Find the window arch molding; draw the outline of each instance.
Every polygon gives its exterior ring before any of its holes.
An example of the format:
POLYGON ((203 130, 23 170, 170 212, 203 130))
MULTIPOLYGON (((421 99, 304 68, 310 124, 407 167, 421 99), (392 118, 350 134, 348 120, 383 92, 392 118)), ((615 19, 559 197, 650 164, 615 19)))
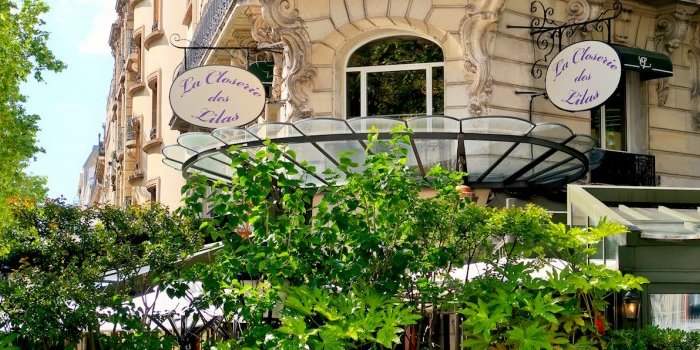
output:
MULTIPOLYGON (((447 48, 436 38, 420 31, 406 30, 390 30, 380 30, 370 33, 363 33, 359 38, 349 39, 337 53, 336 70, 339 74, 336 87, 338 102, 335 109, 345 118, 357 117, 361 115, 351 115, 349 109, 348 92, 348 72, 357 71, 356 67, 348 67, 353 56, 357 51, 374 42, 396 38, 413 38, 426 41, 433 45, 440 50, 441 57, 440 61, 433 62, 435 66, 442 69, 442 91, 444 91, 444 65, 447 60, 448 52, 447 48)), ((444 98, 441 98, 441 108, 437 111, 430 113, 427 107, 426 112, 418 113, 406 113, 409 114, 433 114, 444 111, 444 98)), ((430 101, 426 99, 426 108, 430 101)), ((392 71, 388 70, 379 69, 381 71, 392 71)), ((428 81, 426 73, 426 83, 428 81)), ((402 67, 406 69, 411 67, 402 67)))

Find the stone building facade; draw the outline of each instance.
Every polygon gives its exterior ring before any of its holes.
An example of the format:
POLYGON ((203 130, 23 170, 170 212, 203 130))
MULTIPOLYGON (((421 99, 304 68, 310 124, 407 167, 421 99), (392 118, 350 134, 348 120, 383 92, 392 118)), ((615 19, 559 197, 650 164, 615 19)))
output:
MULTIPOLYGON (((279 45, 285 49, 284 57, 277 59, 278 67, 284 70, 275 81, 284 103, 279 119, 287 121, 318 116, 346 117, 346 76, 348 57, 361 46, 376 39, 398 35, 425 38, 439 45, 444 54, 444 114, 460 118, 487 115, 516 116, 538 122, 553 122, 565 124, 578 134, 591 134, 591 112, 562 112, 544 98, 533 98, 533 114, 529 113, 530 95, 514 93, 518 91, 544 92, 544 77, 537 78, 531 73, 533 62, 542 59, 543 50, 533 49, 533 38, 528 30, 512 28, 508 25, 528 26, 533 16, 542 15, 542 11, 532 13, 530 1, 490 0, 309 0, 285 1, 261 0, 257 1, 239 1, 233 5, 219 32, 210 39, 214 45, 279 45)), ((655 156, 657 185, 695 187, 700 186, 700 72, 698 65, 700 50, 700 12, 697 4, 691 1, 623 1, 620 15, 612 22, 611 43, 662 53, 672 58, 674 74, 671 78, 643 81, 627 75, 634 83, 626 97, 627 152, 655 156)), ((595 0, 546 0, 534 5, 553 9, 551 19, 561 24, 592 20, 614 6, 613 1, 595 0)), ((243 64, 229 53, 213 51, 202 60, 202 64, 222 63, 243 64)), ((564 40, 565 44, 585 40, 605 40, 607 33, 585 32, 564 40)), ((545 71, 547 62, 539 68, 545 71)))
POLYGON ((105 203, 124 205, 154 201, 175 204, 179 202, 179 188, 185 183, 180 174, 163 165, 160 159, 160 151, 163 144, 176 141, 178 133, 169 128, 168 123, 172 113, 166 96, 171 82, 181 60, 181 51, 169 45, 168 35, 184 33, 187 28, 183 23, 187 16, 185 1, 165 0, 117 0, 115 6, 118 18, 112 25, 109 42, 115 62, 112 81, 107 101, 104 136, 104 156, 99 159, 98 176, 102 181, 100 193, 88 204, 105 203), (169 192, 165 188, 176 189, 169 192))
MULTIPOLYGON (((491 115, 513 116, 539 123, 551 122, 564 124, 578 134, 594 135, 605 149, 648 157, 655 166, 654 185, 700 188, 700 7, 693 1, 653 0, 619 1, 619 10, 611 0, 430 0, 122 0, 116 3, 120 18, 113 26, 111 42, 116 61, 115 77, 108 103, 105 138, 106 153, 105 186, 100 201, 121 204, 156 200, 173 207, 179 204, 179 187, 184 183, 180 173, 161 164, 160 147, 175 143, 179 133, 197 130, 172 115, 166 93, 175 76, 186 67, 221 64, 245 67, 264 60, 273 63, 267 106, 261 121, 296 121, 304 118, 325 117, 342 118, 371 115, 373 108, 365 80, 374 72, 387 72, 386 68, 349 66, 353 55, 369 44, 390 38, 417 38, 436 45, 443 53, 440 62, 429 62, 425 73, 441 76, 420 89, 435 91, 423 114, 439 113, 460 118, 491 115), (673 77, 645 80, 636 72, 625 73, 619 105, 602 110, 571 113, 560 110, 539 94, 545 90, 543 74, 556 49, 543 61, 549 51, 540 49, 530 30, 512 26, 527 26, 546 13, 552 24, 581 23, 607 14, 612 10, 619 11, 609 30, 610 43, 667 55, 673 63, 673 77), (230 49, 211 50, 189 49, 186 57, 168 41, 173 33, 188 40, 189 46, 266 48, 265 51, 230 49), (348 92, 359 84, 358 103, 348 92)), ((563 38, 563 45, 584 40, 607 40, 609 31, 579 31, 563 38)), ((405 69, 416 63, 407 60, 405 69)))

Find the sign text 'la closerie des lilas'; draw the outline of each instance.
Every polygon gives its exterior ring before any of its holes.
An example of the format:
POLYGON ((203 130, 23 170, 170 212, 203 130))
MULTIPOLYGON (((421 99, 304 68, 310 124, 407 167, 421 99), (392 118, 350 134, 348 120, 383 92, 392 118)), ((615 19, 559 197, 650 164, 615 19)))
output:
POLYGON ((554 57, 549 66, 546 77, 546 90, 550 101, 557 107, 563 110, 572 112, 590 110, 603 104, 613 95, 617 88, 622 75, 621 59, 613 47, 603 42, 597 41, 583 41, 567 47, 554 57))
POLYGON ((262 82, 253 74, 243 69, 229 66, 216 66, 212 65, 194 68, 186 71, 176 78, 170 89, 170 101, 173 111, 177 116, 194 125, 210 128, 233 127, 243 126, 252 122, 260 116, 265 106, 265 92, 262 82))

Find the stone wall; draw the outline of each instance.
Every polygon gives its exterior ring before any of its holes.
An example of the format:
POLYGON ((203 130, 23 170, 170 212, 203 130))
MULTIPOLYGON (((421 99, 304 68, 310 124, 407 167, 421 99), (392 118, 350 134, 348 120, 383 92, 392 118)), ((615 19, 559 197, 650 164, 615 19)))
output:
MULTIPOLYGON (((643 81, 638 116, 633 116, 629 123, 644 123, 648 117, 649 128, 646 135, 649 153, 656 156, 656 169, 662 186, 700 186, 700 130, 696 121, 699 107, 698 72, 698 22, 693 16, 698 12, 697 6, 685 5, 653 6, 638 2, 624 1, 622 14, 613 23, 612 39, 613 43, 660 52, 671 56, 674 66, 674 75, 671 79, 643 81)), ((513 90, 543 90, 544 79, 534 79, 529 71, 535 58, 531 39, 527 30, 506 28, 507 25, 528 25, 530 21, 530 1, 507 1, 500 20, 492 57, 494 80, 493 95, 489 104, 491 114, 506 114, 527 117, 529 97, 525 95, 515 96, 513 90)), ((611 1, 591 0, 544 0, 543 5, 554 8, 554 19, 561 21, 575 19, 579 21, 593 18, 610 5, 611 1)), ((549 121, 566 124, 577 133, 590 134, 590 112, 569 113, 558 110, 546 100, 539 98, 534 101, 533 119, 537 122, 549 121)), ((575 39, 607 39, 591 34, 586 34, 575 39)))
MULTIPOLYGON (((282 61, 281 98, 288 102, 280 120, 291 120, 315 116, 345 117, 345 67, 350 54, 362 44, 381 37, 395 35, 414 35, 434 41, 442 47, 445 57, 445 114, 457 117, 485 115, 507 115, 528 119, 529 95, 516 95, 515 91, 544 91, 544 78, 535 79, 531 73, 532 63, 542 54, 535 51, 528 30, 508 28, 508 25, 530 25, 532 4, 527 0, 243 0, 234 17, 245 13, 251 20, 255 40, 270 43, 282 42, 287 49, 282 61)), ((696 6, 667 1, 670 5, 651 5, 643 1, 623 1, 622 14, 614 21, 611 35, 614 43, 661 52, 672 57, 675 73, 673 78, 643 82, 633 118, 629 123, 649 124, 648 130, 640 133, 642 148, 655 156, 657 173, 663 186, 700 186, 700 38, 696 6)), ((542 4, 553 9, 552 17, 557 21, 583 21, 594 18, 611 6, 611 0, 542 0, 542 4)), ((532 119, 536 122, 555 122, 567 125, 576 133, 590 134, 590 112, 569 113, 559 110, 544 98, 535 98, 532 119)), ((573 41, 606 39, 600 34, 582 33, 573 37, 573 41)))

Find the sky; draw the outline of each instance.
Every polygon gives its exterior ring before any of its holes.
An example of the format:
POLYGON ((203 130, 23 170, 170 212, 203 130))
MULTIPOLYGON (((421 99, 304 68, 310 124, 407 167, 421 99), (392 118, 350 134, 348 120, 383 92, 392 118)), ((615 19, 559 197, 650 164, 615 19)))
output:
POLYGON ((46 0, 51 9, 43 18, 46 22, 44 29, 50 33, 49 47, 68 67, 60 73, 45 73, 43 82, 30 81, 23 86, 22 91, 27 97, 26 107, 29 112, 40 115, 38 142, 45 152, 38 155, 29 168, 29 172, 34 175, 44 176, 48 179, 49 197, 63 196, 70 201, 76 201, 79 175, 81 168, 92 148, 98 141, 98 134, 102 133, 102 125, 105 120, 106 104, 113 64, 108 41, 111 24, 116 17, 113 0, 46 0))

